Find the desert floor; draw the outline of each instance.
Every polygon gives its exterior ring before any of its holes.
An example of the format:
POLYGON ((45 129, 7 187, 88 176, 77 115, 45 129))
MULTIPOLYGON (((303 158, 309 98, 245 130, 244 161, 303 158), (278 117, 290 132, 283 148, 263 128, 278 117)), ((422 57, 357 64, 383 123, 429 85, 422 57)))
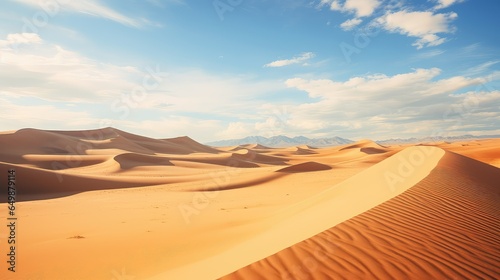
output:
POLYGON ((0 133, 0 227, 0 279, 264 279, 500 279, 500 138, 465 142, 383 146, 367 140, 348 145, 326 148, 307 147, 271 148, 255 145, 218 148, 204 146, 187 137, 168 139, 151 139, 111 128, 90 131, 48 131, 29 129, 0 133), (14 169, 17 192, 15 206, 16 272, 8 271, 8 230, 7 177, 9 169, 14 169))

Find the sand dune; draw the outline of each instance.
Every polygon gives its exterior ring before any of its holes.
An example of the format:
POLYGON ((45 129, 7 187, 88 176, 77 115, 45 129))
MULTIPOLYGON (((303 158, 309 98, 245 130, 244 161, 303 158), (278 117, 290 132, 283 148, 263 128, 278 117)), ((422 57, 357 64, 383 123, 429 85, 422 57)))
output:
MULTIPOLYGON (((28 129, 0 133, 0 146, 9 148, 0 150, 0 174, 7 174, 8 169, 16 169, 18 218, 23 230, 19 230, 19 269, 14 276, 0 269, 0 279, 115 279, 125 272, 136 279, 213 279, 224 276, 229 279, 265 279, 452 278, 498 278, 499 220, 498 166, 500 160, 499 139, 454 143, 436 144, 437 148, 402 146, 381 146, 368 140, 336 147, 318 148, 308 147, 271 148, 252 144, 236 147, 210 148, 187 137, 154 139, 110 128, 87 131, 51 131, 28 129)), ((0 210, 0 219, 6 220, 6 212, 0 210)), ((2 242, 0 249, 5 252, 7 244, 2 242)), ((0 209, 8 207, 2 199, 0 209)))
POLYGON ((288 160, 288 159, 277 156, 272 156, 263 154, 256 152, 253 150, 244 149, 233 153, 232 158, 258 163, 260 163, 268 165, 285 165, 288 160))
POLYGON ((298 147, 294 147, 296 148, 292 148, 293 153, 296 155, 306 155, 317 154, 317 152, 310 148, 298 147))
POLYGON ((330 166, 323 164, 315 162, 304 162, 306 163, 302 163, 287 167, 278 170, 278 172, 294 173, 295 172, 310 172, 315 171, 328 170, 332 169, 330 166))
POLYGON ((484 162, 497 167, 500 167, 500 139, 487 139, 483 140, 476 140, 464 142, 458 142, 436 145, 444 149, 467 156, 468 157, 484 162))
POLYGON ((352 149, 361 148, 374 148, 381 149, 385 148, 385 147, 373 141, 369 140, 361 140, 353 144, 348 144, 341 148, 339 149, 342 150, 352 149))
POLYGON ((343 151, 355 149, 367 154, 373 154, 384 153, 389 151, 391 150, 386 147, 378 144, 370 140, 362 140, 353 144, 349 144, 339 149, 339 151, 343 151))
POLYGON ((263 150, 270 149, 272 148, 259 144, 247 144, 245 145, 239 145, 242 147, 248 149, 256 150, 260 150, 265 149, 263 150))
POLYGON ((68 161, 67 162, 68 158, 72 158, 72 156, 66 155, 54 155, 29 154, 25 155, 22 155, 22 160, 17 161, 17 163, 23 163, 24 166, 38 167, 39 168, 53 170, 62 170, 70 168, 78 168, 88 166, 93 166, 107 161, 110 157, 107 155, 97 155, 79 156, 77 160, 72 161, 68 161), (69 164, 53 164, 58 162, 66 162, 69 164))
MULTIPOLYGON (((110 177, 103 175, 94 175, 72 174, 64 171, 60 172, 54 172, 44 169, 17 165, 7 164, 0 161, 0 170, 6 174, 8 169, 15 169, 17 174, 17 183, 23 195, 38 194, 43 194, 47 195, 60 193, 110 189, 142 186, 146 184, 152 185, 161 183, 154 180, 146 178, 146 179, 126 177, 110 177)), ((24 196, 18 199, 23 200, 24 196)))
POLYGON ((339 223, 355 216, 401 193, 421 180, 432 170, 444 153, 443 150, 431 147, 419 148, 414 147, 405 150, 398 154, 398 158, 390 158, 364 171, 359 174, 308 199, 284 209, 269 217, 259 222, 265 226, 251 236, 243 239, 226 250, 222 250, 214 255, 197 262, 180 267, 158 275, 154 279, 197 279, 201 278, 212 279, 222 277, 225 273, 240 267, 286 248, 300 241, 308 238, 339 223), (411 174, 407 174, 404 181, 395 188, 389 186, 384 174, 388 169, 397 172, 403 162, 418 156, 421 160, 411 174), (325 215, 325 213, 330 213, 329 218, 316 220, 311 218, 325 215), (219 268, 218 264, 225 264, 219 268))
POLYGON ((70 151, 67 149, 78 146, 78 140, 74 138, 61 135, 47 131, 42 131, 31 129, 22 129, 8 134, 3 134, 0 138, 0 144, 3 147, 10 147, 7 149, 2 149, 2 159, 11 159, 15 158, 17 161, 22 162, 22 155, 29 154, 39 154, 44 155, 48 154, 55 155, 64 155, 74 153, 77 151, 70 151))
POLYGON ((155 156, 144 155, 132 153, 124 153, 114 157, 114 160, 120 164, 120 169, 128 169, 141 166, 173 166, 169 159, 165 157, 155 156))
POLYGON ((221 279, 389 279, 496 279, 500 276, 499 259, 500 238, 498 232, 500 225, 500 189, 497 183, 500 179, 500 173, 498 169, 456 154, 447 152, 430 175, 402 194, 358 216, 229 275, 221 279))
POLYGON ((162 140, 168 143, 176 144, 178 149, 187 148, 185 147, 190 148, 191 152, 212 153, 216 153, 220 152, 217 149, 211 148, 197 142, 190 138, 186 136, 182 137, 181 137, 166 139, 162 140))
POLYGON ((298 148, 310 150, 318 149, 319 148, 308 145, 301 145, 296 147, 298 148))

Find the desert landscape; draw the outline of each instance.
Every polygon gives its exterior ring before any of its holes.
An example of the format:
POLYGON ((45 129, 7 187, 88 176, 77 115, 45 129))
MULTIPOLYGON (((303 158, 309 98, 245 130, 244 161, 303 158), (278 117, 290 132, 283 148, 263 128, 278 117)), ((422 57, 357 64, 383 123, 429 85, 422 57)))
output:
POLYGON ((307 146, 271 148, 256 144, 227 147, 208 147, 188 137, 153 139, 109 127, 95 130, 59 131, 24 129, 0 133, 0 171, 2 183, 0 219, 8 226, 7 179, 8 170, 15 170, 16 273, 7 272, 9 245, 5 240, 9 234, 4 224, 0 233, 2 258, 1 279, 345 279, 498 279, 500 275, 500 187, 500 139, 473 140, 464 142, 421 143, 383 146, 369 140, 338 146, 319 148, 307 146))
POLYGON ((222 280, 439 279, 500 279, 500 32, 500 1, 431 0, 425 1, 376 0, 214 0, 210 1, 174 0, 113 1, 109 0, 0 0, 0 280, 222 280))

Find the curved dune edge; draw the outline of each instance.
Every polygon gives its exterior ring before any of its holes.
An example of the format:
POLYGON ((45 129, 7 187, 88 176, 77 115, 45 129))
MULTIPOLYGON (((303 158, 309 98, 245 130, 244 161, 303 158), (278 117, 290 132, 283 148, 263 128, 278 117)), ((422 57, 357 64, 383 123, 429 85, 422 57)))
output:
POLYGON ((500 239, 498 232, 500 225, 500 189, 497 184, 500 180, 500 170, 481 162, 447 151, 435 169, 425 178, 402 194, 379 205, 357 216, 277 253, 220 278, 224 280, 255 279, 408 279, 500 279, 499 255, 500 239))
POLYGON ((326 170, 330 170, 333 168, 327 165, 312 161, 309 162, 306 162, 290 166, 278 170, 275 172, 288 173, 309 172, 319 171, 326 170))
POLYGON ((443 149, 433 147, 421 146, 408 148, 349 179, 310 198, 287 208, 263 222, 267 225, 267 229, 256 235, 215 256, 171 270, 159 274, 149 279, 214 279, 219 278, 313 236, 366 211, 398 195, 410 188, 426 177, 436 166, 445 153, 443 149), (328 215, 328 219, 320 219, 326 215, 328 215))

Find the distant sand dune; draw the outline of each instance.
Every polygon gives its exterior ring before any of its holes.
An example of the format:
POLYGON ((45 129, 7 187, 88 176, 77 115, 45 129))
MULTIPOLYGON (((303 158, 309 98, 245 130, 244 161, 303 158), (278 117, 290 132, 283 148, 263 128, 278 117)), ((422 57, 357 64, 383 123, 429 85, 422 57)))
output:
POLYGON ((308 145, 301 145, 296 147, 298 147, 298 148, 310 150, 318 149, 319 148, 308 145))
POLYGON ((199 143, 188 137, 184 136, 185 137, 181 137, 166 139, 164 139, 165 142, 177 145, 177 149, 183 148, 186 147, 190 148, 192 152, 214 153, 219 153, 219 150, 212 148, 209 147, 199 143))
POLYGON ((317 152, 312 149, 308 148, 306 148, 296 147, 294 150, 294 154, 297 155, 308 155, 317 154, 317 152))
POLYGON ((9 134, 3 134, 0 138, 0 144, 3 147, 10 147, 7 149, 2 149, 2 155, 11 155, 20 156, 26 154, 49 154, 62 155, 73 153, 67 148, 76 147, 79 143, 78 139, 57 134, 52 132, 32 129, 22 129, 9 134))
POLYGON ((464 142, 458 142, 447 144, 443 144, 439 146, 445 149, 455 152, 474 159, 487 163, 500 168, 500 144, 498 139, 487 139, 483 140, 479 140, 464 142))
POLYGON ((370 140, 362 140, 353 144, 349 144, 340 149, 340 151, 349 149, 364 148, 369 148, 384 149, 385 147, 374 142, 370 140))
POLYGON ((122 169, 128 169, 140 166, 172 166, 175 165, 171 163, 168 158, 156 156, 151 156, 132 153, 124 153, 114 157, 114 160, 117 161, 122 169))
POLYGON ((388 151, 385 149, 376 148, 372 147, 362 147, 364 148, 360 148, 360 151, 367 154, 375 154, 384 153, 388 151))
POLYGON ((236 159, 254 162, 256 163, 260 163, 268 165, 286 165, 288 160, 280 157, 274 156, 265 155, 258 152, 256 152, 252 150, 244 149, 245 150, 240 150, 232 154, 232 157, 236 159))
POLYGON ((300 172, 310 172, 314 171, 329 170, 333 168, 327 165, 315 162, 304 162, 306 163, 302 163, 287 167, 281 169, 276 172, 280 172, 291 173, 300 172))
POLYGON ((242 147, 248 149, 257 150, 262 149, 260 150, 265 149, 263 150, 267 149, 271 149, 272 148, 259 144, 247 144, 245 145, 239 145, 242 147))

